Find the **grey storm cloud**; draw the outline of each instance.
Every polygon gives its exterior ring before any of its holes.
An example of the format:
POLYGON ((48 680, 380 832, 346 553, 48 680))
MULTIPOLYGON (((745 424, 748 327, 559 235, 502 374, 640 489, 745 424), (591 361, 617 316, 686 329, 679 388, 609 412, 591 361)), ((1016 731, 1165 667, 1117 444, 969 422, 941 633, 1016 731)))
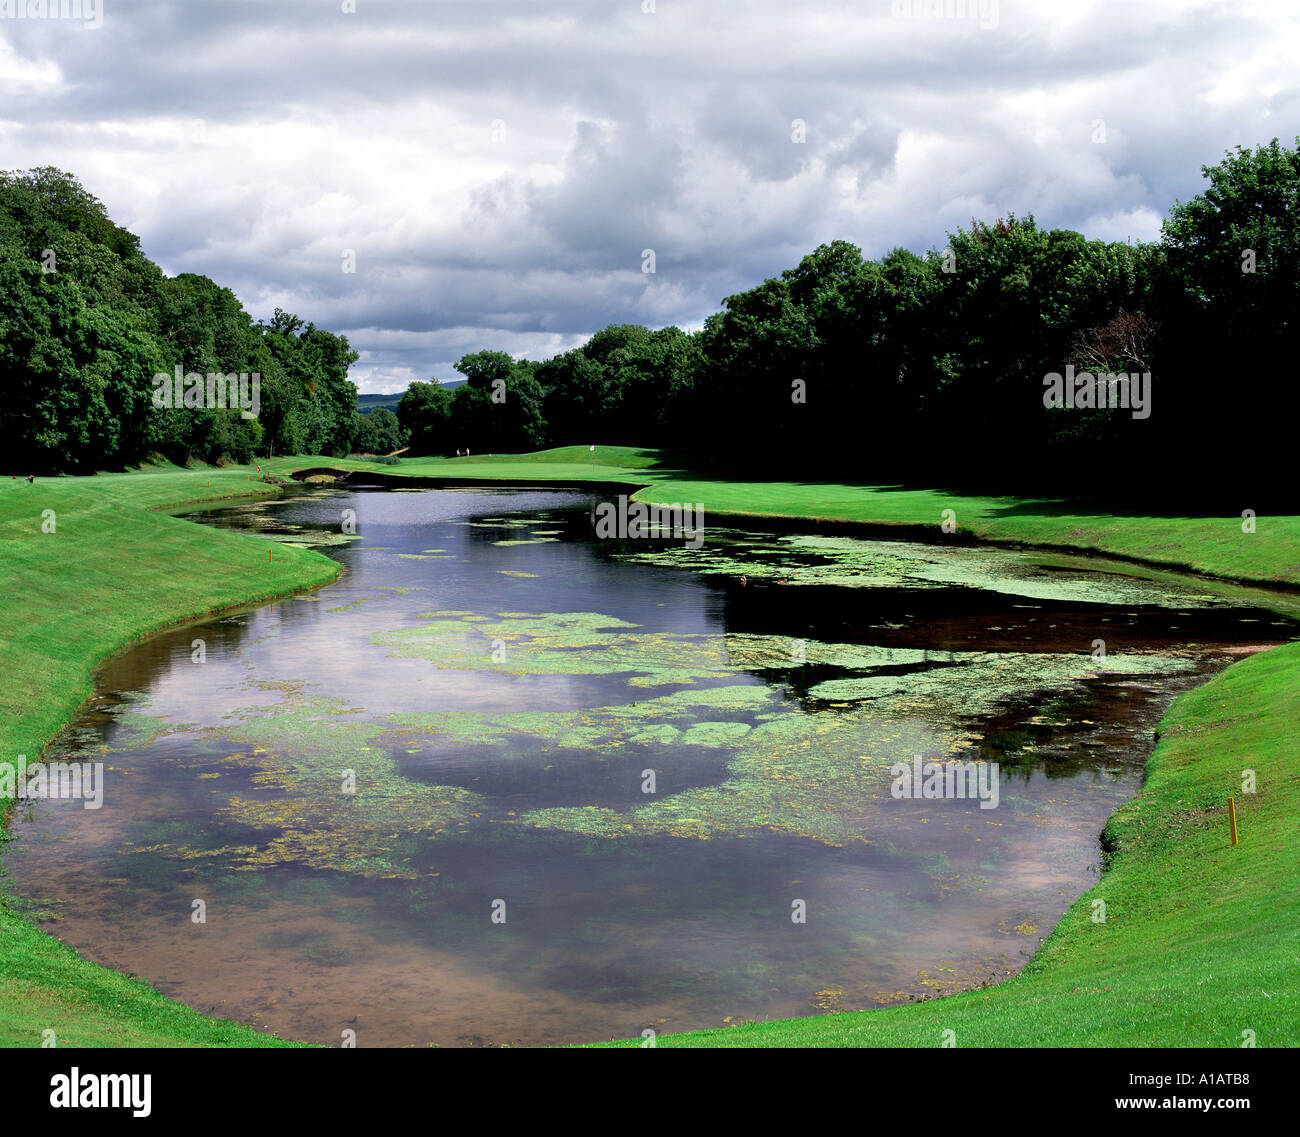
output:
POLYGON ((348 336, 363 358, 353 371, 364 391, 399 390, 412 379, 449 378, 460 354, 490 347, 541 359, 571 347, 612 321, 696 327, 729 296, 789 267, 819 243, 844 237, 876 257, 899 245, 923 252, 972 219, 1033 212, 1040 223, 1109 239, 1153 239, 1170 204, 1201 190, 1200 168, 1233 147, 1300 135, 1300 108, 1293 68, 1300 18, 1290 0, 1023 0, 863 0, 798 4, 768 0, 471 0, 356 0, 352 13, 341 0, 101 0, 102 27, 67 19, 3 18, 25 0, 0 2, 0 161, 6 169, 52 164, 76 173, 168 272, 201 272, 232 288, 258 318, 280 306, 348 336), (655 250, 656 273, 641 272, 645 249, 655 250))

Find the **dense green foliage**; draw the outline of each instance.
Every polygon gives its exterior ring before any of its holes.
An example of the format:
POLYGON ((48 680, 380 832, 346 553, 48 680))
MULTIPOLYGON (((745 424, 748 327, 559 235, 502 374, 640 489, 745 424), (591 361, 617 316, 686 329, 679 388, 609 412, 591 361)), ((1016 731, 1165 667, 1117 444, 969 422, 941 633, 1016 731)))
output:
POLYGON ((499 401, 489 400, 481 352, 457 365, 472 381, 455 394, 413 383, 398 412, 416 453, 497 452, 589 442, 656 445, 688 456, 693 463, 774 476, 952 483, 999 491, 1116 494, 1167 505, 1195 492, 1202 505, 1260 509, 1279 464, 1296 397, 1282 367, 1295 339, 1300 283, 1300 154, 1275 142, 1251 152, 1240 148, 1206 173, 1211 188, 1171 211, 1159 244, 1104 242, 1014 216, 949 234, 946 247, 919 256, 900 248, 872 261, 846 240, 823 245, 781 275, 727 299, 697 333, 615 324, 595 334, 585 345, 539 364, 496 357, 499 401), (1048 407, 1045 398, 1047 375, 1074 373, 1149 376, 1149 407, 1048 407))
POLYGON ((316 452, 342 456, 352 447, 356 391, 346 374, 357 357, 345 340, 278 309, 269 324, 255 324, 233 293, 205 277, 190 274, 168 277, 140 252, 138 239, 111 221, 103 205, 67 174, 51 168, 0 174, 0 383, 5 393, 0 416, 10 463, 20 472, 76 471, 125 466, 155 452, 182 463, 191 459, 248 461, 255 454, 316 452), (173 375, 178 366, 183 374, 235 374, 259 377, 258 414, 248 417, 235 407, 205 405, 160 406, 155 375, 173 375))
POLYGON ((1039 227, 1032 216, 973 223, 921 257, 901 248, 872 261, 846 240, 822 245, 783 273, 733 297, 697 331, 611 324, 577 348, 542 362, 481 350, 458 361, 464 384, 414 383, 401 398, 396 417, 357 414, 348 342, 278 309, 269 323, 254 323, 230 291, 190 273, 168 279, 72 177, 51 169, 0 175, 0 375, 7 394, 0 412, 17 468, 72 470, 122 466, 158 450, 176 462, 303 453, 390 453, 408 444, 416 455, 507 453, 595 442, 660 446, 699 466, 790 478, 948 483, 984 491, 1137 497, 1170 508, 1194 494, 1200 507, 1265 510, 1279 505, 1277 480, 1298 395, 1284 369, 1300 332, 1300 153, 1274 142, 1253 151, 1240 148, 1206 173, 1208 190, 1171 210, 1160 243, 1130 245, 1039 227), (152 378, 181 371, 260 374, 262 408, 255 419, 230 409, 158 408, 152 378), (1047 405, 1047 376, 1081 373, 1150 377, 1146 408, 1047 405))
POLYGON ((404 446, 406 433, 400 425, 396 414, 387 408, 380 407, 368 412, 356 414, 353 436, 353 448, 357 453, 386 455, 404 446))

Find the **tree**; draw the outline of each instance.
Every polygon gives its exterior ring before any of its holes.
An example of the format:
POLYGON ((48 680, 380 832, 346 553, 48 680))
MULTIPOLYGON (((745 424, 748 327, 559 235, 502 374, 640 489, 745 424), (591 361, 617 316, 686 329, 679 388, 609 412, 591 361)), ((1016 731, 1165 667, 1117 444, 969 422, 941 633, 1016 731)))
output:
POLYGON ((412 382, 400 401, 396 415, 401 427, 408 434, 411 451, 416 455, 446 454, 458 447, 451 441, 450 422, 452 390, 434 380, 429 382, 412 382))
POLYGON ((515 361, 503 352, 482 351, 462 357, 455 366, 468 380, 454 395, 450 419, 456 449, 464 446, 480 452, 517 452, 536 449, 546 441, 542 388, 535 376, 536 365, 527 361, 515 361))
POLYGON ((1176 202, 1164 224, 1161 244, 1166 270, 1159 293, 1160 347, 1167 382, 1156 391, 1163 404, 1156 412, 1167 426, 1164 458, 1172 487, 1184 493, 1192 477, 1204 488, 1213 485, 1225 509, 1260 508, 1266 483, 1275 487, 1275 504, 1292 511, 1285 488, 1289 473, 1284 464, 1290 453, 1300 397, 1291 375, 1300 341, 1300 152, 1273 141, 1252 151, 1238 146, 1217 166, 1201 168, 1210 186, 1188 202, 1176 202), (1232 424, 1224 421, 1229 406, 1236 412, 1232 424))
POLYGON ((386 408, 378 407, 366 413, 355 413, 354 418, 354 428, 352 448, 355 453, 385 455, 402 448, 405 441, 405 433, 396 414, 386 408))
POLYGON ((269 322, 259 326, 259 332, 283 375, 283 383, 276 386, 277 414, 266 424, 274 447, 281 453, 315 453, 342 457, 351 447, 357 388, 347 377, 349 366, 360 357, 345 340, 278 308, 269 322))

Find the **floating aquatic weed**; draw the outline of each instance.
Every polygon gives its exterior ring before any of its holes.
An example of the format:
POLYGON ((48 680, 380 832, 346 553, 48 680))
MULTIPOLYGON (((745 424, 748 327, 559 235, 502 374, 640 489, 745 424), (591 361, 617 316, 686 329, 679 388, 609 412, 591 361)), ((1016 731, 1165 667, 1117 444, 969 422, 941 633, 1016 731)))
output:
POLYGON ((694 728, 702 728, 689 742, 698 745, 725 745, 748 730, 750 724, 734 721, 701 721, 709 712, 728 711, 749 713, 757 722, 771 717, 781 707, 780 699, 766 687, 735 685, 697 690, 685 690, 632 703, 569 711, 475 712, 432 712, 390 715, 386 721, 399 728, 438 743, 452 745, 504 745, 522 739, 546 749, 579 749, 606 751, 631 743, 650 744, 677 744, 694 728))
POLYGON ((726 722, 703 722, 697 723, 686 730, 681 739, 683 745, 728 746, 736 744, 752 729, 748 723, 724 721, 726 722))
POLYGON ((328 612, 341 612, 353 609, 364 603, 385 599, 390 599, 394 596, 419 590, 422 586, 370 586, 376 590, 384 592, 388 595, 361 597, 347 604, 327 609, 328 612))
POLYGON ((906 666, 929 662, 950 661, 955 653, 936 650, 835 643, 777 635, 762 635, 746 633, 727 633, 726 640, 728 661, 741 670, 756 671, 780 669, 803 663, 837 667, 849 670, 872 670, 883 667, 906 666))
MULTIPOLYGON (((1111 656, 1103 663, 1083 654, 990 654, 894 649, 798 640, 807 661, 857 672, 929 663, 931 670, 904 675, 856 674, 815 684, 809 697, 845 708, 814 713, 792 710, 769 687, 733 683, 696 690, 684 689, 637 702, 573 712, 455 713, 394 717, 394 723, 460 744, 508 745, 513 736, 554 749, 608 750, 625 745, 700 745, 728 750, 728 776, 721 785, 694 788, 624 811, 594 806, 568 806, 532 811, 521 820, 539 827, 607 837, 656 834, 703 838, 769 827, 836 844, 867 838, 862 817, 888 788, 887 767, 916 753, 961 754, 975 742, 954 724, 993 711, 1028 688, 1061 688, 1101 673, 1169 674, 1195 665, 1175 656, 1111 656), (951 721, 953 728, 939 731, 916 723, 951 721), (855 704, 870 700, 870 712, 855 704), (744 717, 719 718, 719 711, 744 717)), ((483 668, 518 674, 590 674, 635 669, 660 682, 676 677, 683 637, 647 635, 634 625, 596 613, 516 614, 466 630, 464 619, 441 619, 420 628, 377 634, 375 641, 447 667, 483 668), (506 662, 493 663, 489 644, 495 639, 506 644, 506 662)), ((719 678, 788 664, 795 641, 788 637, 735 634, 706 645, 686 636, 692 663, 688 677, 706 670, 719 678)))
POLYGON ((955 585, 1035 599, 1112 605, 1127 603, 1168 607, 1206 607, 1216 602, 1204 593, 1173 584, 1163 585, 1143 578, 1070 569, 1047 569, 1031 554, 985 547, 945 547, 913 542, 882 542, 849 537, 795 535, 781 538, 784 542, 796 548, 830 556, 843 563, 892 567, 896 574, 889 582, 893 586, 926 587, 955 585))
POLYGON ((779 580, 787 586, 832 585, 859 588, 941 589, 955 585, 1042 600, 1110 604, 1126 603, 1166 607, 1207 607, 1219 603, 1214 598, 1172 582, 1167 584, 1135 577, 1042 566, 1040 558, 1010 550, 966 546, 949 548, 921 543, 806 534, 781 536, 782 549, 725 533, 712 535, 708 549, 694 550, 673 545, 616 554, 620 560, 678 568, 706 575, 746 576, 758 580, 779 580))
POLYGON ((1108 655, 1103 662, 1089 655, 1068 653, 1006 653, 991 655, 972 653, 947 653, 951 658, 930 670, 898 675, 870 675, 825 680, 808 689, 811 699, 852 703, 869 701, 879 713, 943 716, 950 719, 992 714, 998 707, 1030 690, 1057 688, 1102 675, 1168 675, 1196 670, 1196 661, 1174 655, 1108 655))
POLYGON ((411 860, 429 836, 468 824, 485 809, 482 796, 458 787, 428 785, 401 775, 397 764, 377 742, 387 727, 358 718, 359 712, 334 699, 317 697, 249 710, 238 721, 207 729, 206 736, 247 747, 227 759, 227 763, 252 771, 258 796, 229 796, 217 816, 276 836, 255 845, 243 844, 204 849, 182 839, 131 850, 135 852, 166 852, 183 859, 216 858, 238 870, 288 862, 368 876, 411 877, 419 875, 411 860), (344 770, 354 770, 355 790, 344 790, 344 770))
POLYGON ((883 820, 873 803, 890 796, 890 765, 915 753, 956 753, 956 734, 914 724, 904 728, 865 716, 822 716, 791 712, 754 727, 736 740, 726 779, 717 786, 694 787, 623 812, 601 807, 557 807, 531 811, 520 816, 523 824, 610 839, 662 835, 698 839, 739 836, 762 828, 807 837, 832 846, 878 839, 868 827, 883 820))
POLYGON ((333 547, 345 545, 362 539, 360 535, 326 531, 305 531, 300 527, 294 527, 293 533, 258 533, 263 539, 300 547, 333 547))
POLYGON ((370 639, 396 657, 425 659, 438 668, 461 670, 487 670, 516 675, 591 675, 631 673, 630 686, 648 686, 690 683, 702 678, 725 678, 735 673, 726 663, 725 639, 717 635, 634 632, 641 626, 595 612, 563 613, 499 613, 500 619, 469 624, 470 617, 435 619, 417 627, 374 633, 370 639))
POLYGON ((187 731, 193 728, 183 724, 174 724, 165 717, 146 714, 136 711, 119 711, 113 714, 111 741, 112 745, 105 749, 112 751, 122 751, 138 749, 151 745, 165 735, 187 731))

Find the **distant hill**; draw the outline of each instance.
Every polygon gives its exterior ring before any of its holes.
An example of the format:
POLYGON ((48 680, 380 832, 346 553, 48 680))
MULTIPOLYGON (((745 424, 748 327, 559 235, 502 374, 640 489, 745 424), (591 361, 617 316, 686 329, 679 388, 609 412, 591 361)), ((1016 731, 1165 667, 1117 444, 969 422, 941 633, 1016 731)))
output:
POLYGON ((357 412, 362 413, 368 413, 373 410, 381 407, 396 413, 402 394, 398 393, 395 394, 359 394, 357 401, 357 412))
MULTIPOLYGON (((381 407, 396 413, 403 392, 389 394, 359 394, 357 401, 357 411, 364 414, 381 407)), ((450 388, 456 388, 468 381, 462 378, 445 382, 441 385, 450 388)))

